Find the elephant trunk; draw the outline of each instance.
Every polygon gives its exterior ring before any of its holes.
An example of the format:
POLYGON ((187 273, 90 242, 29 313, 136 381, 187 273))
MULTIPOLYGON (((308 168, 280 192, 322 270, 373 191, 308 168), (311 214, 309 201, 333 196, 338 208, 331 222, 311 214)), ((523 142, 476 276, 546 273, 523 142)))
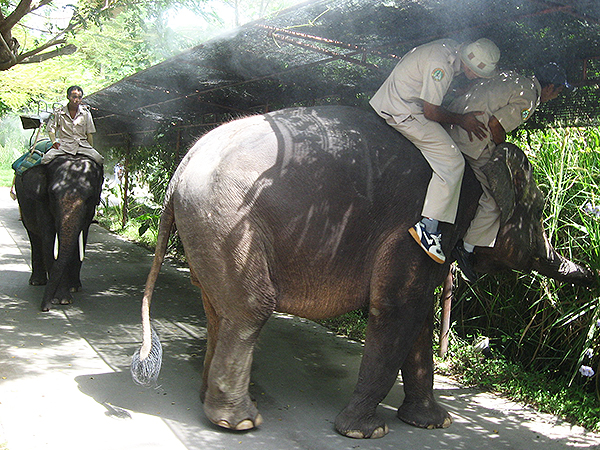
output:
POLYGON ((533 269, 545 276, 550 277, 562 282, 566 282, 586 286, 591 286, 597 282, 597 274, 590 269, 579 265, 569 260, 558 253, 552 246, 544 233, 544 244, 543 257, 534 258, 533 269))

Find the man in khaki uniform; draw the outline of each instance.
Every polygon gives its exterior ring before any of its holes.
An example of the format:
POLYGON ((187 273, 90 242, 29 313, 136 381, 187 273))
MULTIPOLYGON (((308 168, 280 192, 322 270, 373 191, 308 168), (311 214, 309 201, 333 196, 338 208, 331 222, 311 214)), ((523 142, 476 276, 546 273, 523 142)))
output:
POLYGON ((53 115, 48 124, 48 134, 50 139, 53 143, 52 148, 46 153, 42 159, 42 164, 46 164, 53 160, 55 157, 66 154, 75 155, 79 154, 89 157, 99 164, 103 164, 104 158, 93 147, 93 141, 92 134, 96 132, 92 117, 87 107, 81 104, 83 96, 83 91, 81 87, 77 86, 70 86, 67 91, 68 105, 55 110, 53 115))
POLYGON ((456 98, 448 107, 450 111, 462 114, 474 110, 484 112, 480 117, 488 126, 489 132, 483 140, 471 140, 466 131, 454 124, 447 127, 449 135, 458 146, 473 170, 483 189, 475 216, 462 242, 457 245, 454 254, 464 275, 471 281, 475 281, 477 277, 473 270, 473 251, 475 246, 488 247, 494 246, 500 224, 500 211, 490 192, 490 188, 487 178, 481 169, 490 159, 497 144, 505 142, 506 134, 519 126, 529 119, 540 104, 556 98, 565 87, 569 87, 564 70, 554 63, 549 63, 538 69, 535 77, 524 77, 512 71, 504 72, 493 78, 481 81, 473 86, 463 95, 456 98))
POLYGON ((370 101, 371 106, 388 124, 411 140, 421 151, 433 170, 422 212, 423 219, 408 231, 432 259, 440 264, 446 261, 441 246, 441 234, 438 228, 439 221, 454 223, 456 215, 464 167, 464 157, 440 123, 458 124, 472 137, 482 139, 486 136, 484 123, 477 120, 478 112, 456 113, 450 112, 441 106, 443 98, 454 78, 463 72, 468 79, 493 76, 501 53, 496 45, 487 39, 480 39, 467 45, 461 45, 450 39, 443 39, 417 47, 404 56, 370 101))

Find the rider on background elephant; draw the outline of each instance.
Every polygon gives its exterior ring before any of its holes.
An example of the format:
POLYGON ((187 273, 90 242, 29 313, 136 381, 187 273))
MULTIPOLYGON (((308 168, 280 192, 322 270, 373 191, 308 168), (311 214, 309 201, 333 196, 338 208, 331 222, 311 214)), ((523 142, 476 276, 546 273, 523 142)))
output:
POLYGON ((104 157, 93 148, 93 135, 96 131, 92 116, 87 106, 81 104, 83 97, 83 91, 81 87, 75 85, 67 88, 67 94, 68 104, 55 110, 53 116, 48 124, 48 134, 52 143, 52 148, 44 156, 41 163, 46 164, 51 161, 57 156, 66 154, 75 155, 83 155, 88 157, 102 165, 104 161, 104 157))
MULTIPOLYGON (((335 420, 336 431, 351 438, 381 438, 389 429, 376 410, 402 372, 405 397, 396 414, 403 421, 423 428, 448 427, 453 419, 434 398, 432 340, 435 289, 445 280, 451 260, 439 265, 420 249, 406 230, 420 219, 431 169, 419 150, 371 111, 341 106, 306 108, 291 108, 229 122, 204 135, 180 162, 167 190, 153 265, 148 276, 142 304, 143 344, 130 366, 135 381, 150 385, 160 370, 161 345, 150 324, 150 301, 172 229, 175 223, 190 267, 192 282, 201 288, 208 335, 201 391, 205 414, 215 425, 240 431, 258 426, 263 421, 249 392, 252 354, 262 326, 275 310, 311 319, 323 319, 368 306, 369 315, 364 350, 356 387, 346 407, 335 420)), ((477 263, 489 262, 484 272, 510 268, 538 272, 566 282, 590 284, 596 279, 593 272, 558 255, 549 243, 542 227, 543 196, 533 180, 532 168, 523 152, 512 144, 502 144, 485 170, 495 197, 509 199, 498 203, 504 209, 496 247, 477 263)), ((441 223, 444 250, 452 249, 465 233, 475 213, 482 190, 469 167, 463 179, 456 224, 441 223)))
POLYGON ((488 180, 482 168, 490 161, 496 145, 506 142, 506 133, 512 131, 530 118, 540 103, 544 103, 554 99, 566 88, 570 88, 564 69, 554 63, 548 63, 538 68, 534 77, 526 77, 511 71, 503 72, 495 77, 478 82, 464 94, 454 99, 448 107, 450 111, 461 114, 474 110, 483 112, 482 119, 487 125, 489 131, 483 140, 472 140, 464 130, 454 125, 448 126, 448 132, 461 151, 474 172, 483 189, 475 216, 461 242, 455 247, 453 255, 466 278, 474 282, 478 277, 474 271, 474 247, 493 247, 500 227, 500 219, 501 211, 493 197, 488 180))
POLYGON ((442 236, 439 227, 439 222, 454 224, 456 217, 465 161, 460 151, 441 124, 456 124, 466 131, 471 139, 475 138, 482 140, 486 134, 486 126, 476 118, 482 112, 473 110, 456 113, 441 107, 443 99, 455 77, 462 73, 470 80, 493 77, 496 73, 496 66, 500 57, 500 50, 492 41, 483 38, 471 43, 461 45, 450 39, 443 39, 414 48, 403 57, 370 101, 371 106, 389 125, 409 139, 422 153, 433 170, 422 211, 422 218, 408 230, 418 244, 437 263, 443 264, 446 259, 441 243, 442 236))

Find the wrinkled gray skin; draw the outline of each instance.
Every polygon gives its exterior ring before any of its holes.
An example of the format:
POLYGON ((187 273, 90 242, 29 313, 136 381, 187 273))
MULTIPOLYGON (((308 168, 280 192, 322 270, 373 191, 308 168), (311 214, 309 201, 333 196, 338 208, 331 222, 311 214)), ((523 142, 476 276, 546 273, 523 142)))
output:
MULTIPOLYGON (((175 221, 192 273, 192 281, 200 287, 209 327, 201 397, 207 417, 215 424, 240 431, 259 425, 262 419, 248 392, 253 348, 262 326, 275 310, 312 319, 332 317, 368 305, 370 313, 363 356, 357 385, 347 407, 336 417, 335 426, 339 433, 354 438, 383 437, 389 428, 374 412, 402 371, 405 399, 398 411, 399 419, 419 427, 448 427, 452 419, 434 398, 432 348, 433 290, 444 281, 450 261, 441 266, 430 259, 409 236, 408 228, 418 222, 431 172, 420 152, 376 115, 356 108, 337 107, 295 108, 238 120, 215 129, 199 140, 179 166, 168 188, 153 267, 148 278, 142 309, 144 341, 131 372, 138 381, 149 382, 159 371, 149 319, 150 299, 172 227, 175 221)), ((505 200, 506 215, 496 248, 485 254, 484 270, 505 268, 534 269, 564 281, 590 283, 594 277, 590 271, 563 259, 551 248, 541 227, 543 199, 531 176, 531 167, 520 149, 506 144, 489 174, 504 178, 496 184, 510 191, 505 200)), ((466 171, 456 226, 443 225, 444 251, 448 256, 473 217, 481 191, 470 169, 466 171)))
POLYGON ((71 304, 72 294, 81 288, 80 274, 81 262, 79 244, 81 232, 84 246, 87 241, 89 228, 95 213, 95 207, 99 203, 103 177, 103 168, 87 157, 59 156, 48 164, 35 166, 24 172, 22 176, 17 176, 15 186, 23 223, 29 236, 31 247, 32 273, 29 281, 30 285, 45 285, 41 307, 42 311, 48 311, 52 304, 71 304), (55 241, 58 235, 58 259, 54 259, 55 241))

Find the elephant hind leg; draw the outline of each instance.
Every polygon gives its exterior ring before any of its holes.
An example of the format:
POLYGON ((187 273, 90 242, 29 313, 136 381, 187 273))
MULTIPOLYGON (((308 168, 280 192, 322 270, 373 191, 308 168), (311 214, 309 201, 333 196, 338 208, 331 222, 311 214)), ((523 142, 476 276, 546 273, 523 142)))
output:
POLYGON ((248 281, 240 280, 239 283, 226 282, 215 292, 203 290, 203 301, 208 321, 208 338, 203 375, 203 384, 201 395, 203 399, 205 412, 210 421, 219 426, 235 430, 247 430, 262 424, 262 418, 249 393, 250 375, 255 343, 262 328, 274 310, 274 289, 269 283, 252 289, 243 287, 249 285, 248 281), (223 301, 230 302, 224 309, 223 301))
MULTIPOLYGON (((202 289, 202 300, 207 321, 207 339, 202 379, 202 384, 200 396, 202 402, 204 403, 208 386, 208 381, 209 369, 212 361, 219 332, 219 326, 220 320, 214 309, 206 292, 202 289)), ((197 279, 195 283, 201 288, 197 279)))
POLYGON ((217 335, 216 343, 209 335, 209 345, 203 376, 206 380, 203 390, 205 413, 211 422, 225 428, 237 430, 245 430, 253 428, 262 423, 262 418, 250 396, 248 389, 250 381, 250 372, 254 347, 256 340, 264 322, 259 322, 249 325, 240 321, 232 321, 228 318, 220 318, 217 327, 218 331, 214 330, 217 335))

